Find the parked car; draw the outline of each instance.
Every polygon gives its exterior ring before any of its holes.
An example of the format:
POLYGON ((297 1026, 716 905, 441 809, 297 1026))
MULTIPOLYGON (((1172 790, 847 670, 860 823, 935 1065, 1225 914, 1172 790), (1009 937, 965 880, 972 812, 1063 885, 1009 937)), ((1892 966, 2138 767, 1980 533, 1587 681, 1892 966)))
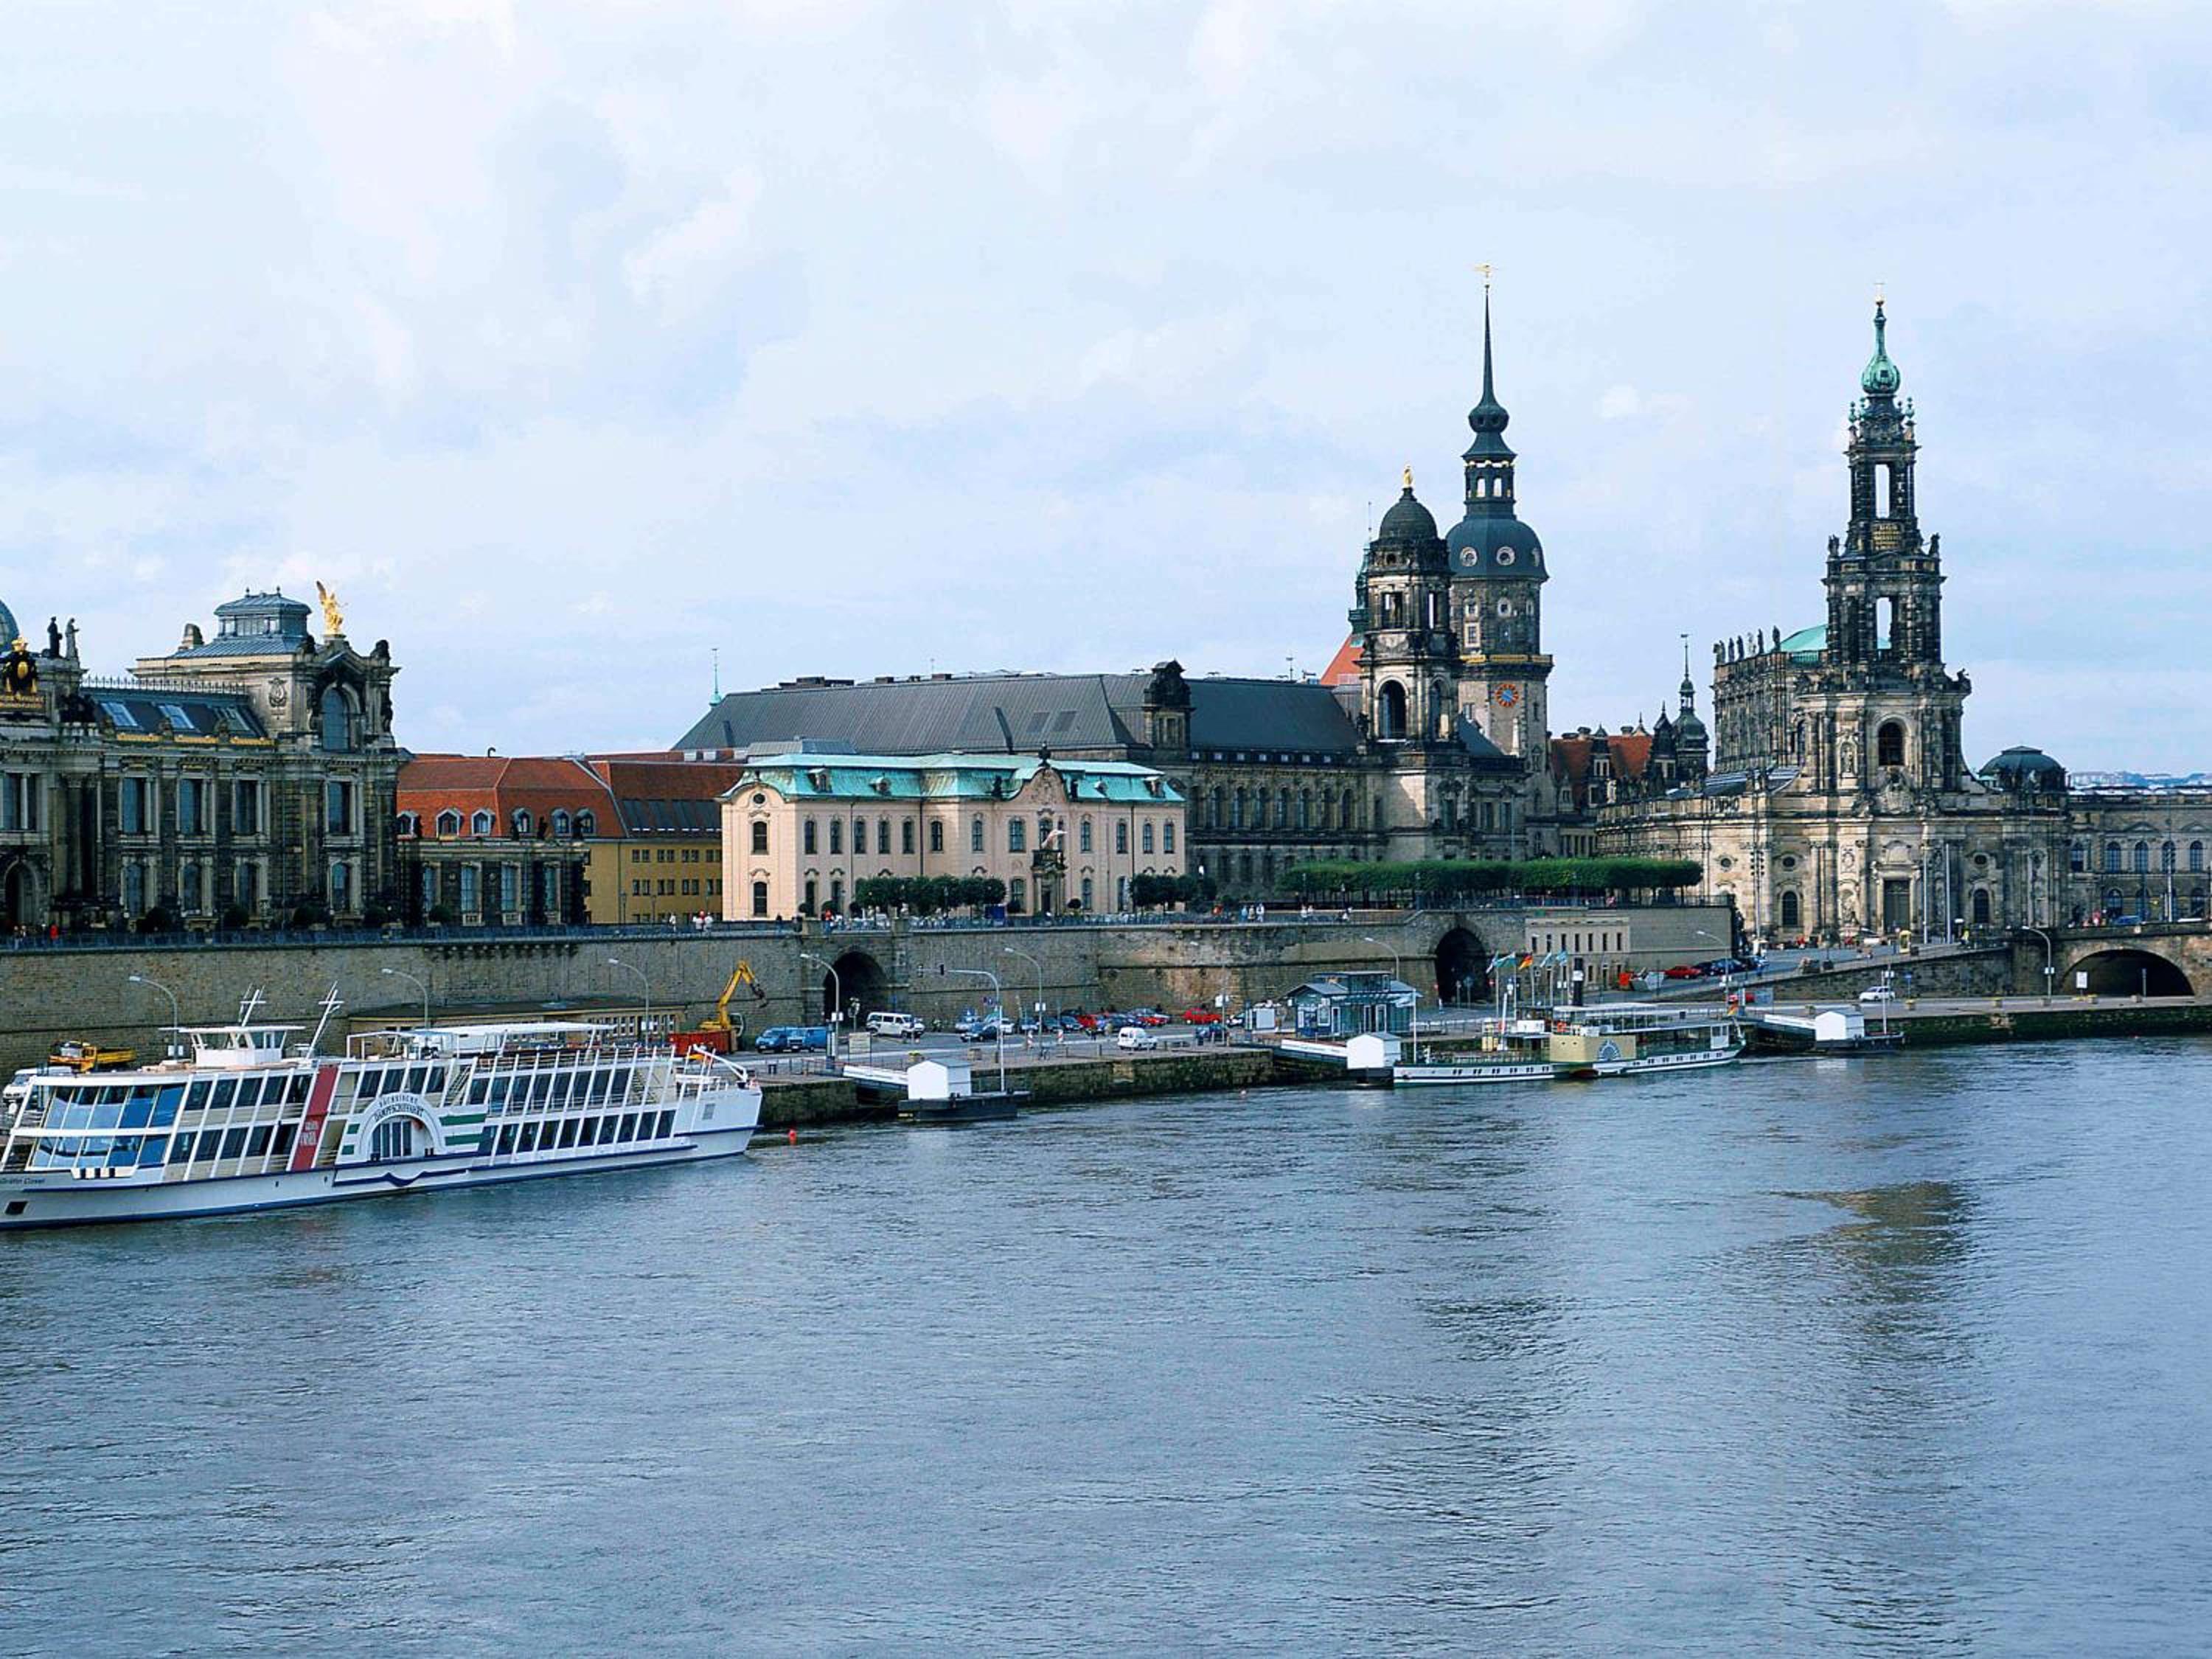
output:
POLYGON ((1218 1010, 1206 1006, 1193 1006, 1183 1010, 1181 1018, 1184 1023, 1193 1025, 1215 1025, 1219 1024, 1221 1016, 1218 1010))
POLYGON ((1691 964, 1675 964, 1664 969, 1664 978, 1678 981, 1694 979, 1703 975, 1704 970, 1701 967, 1691 964))
POLYGON ((993 1017, 985 1017, 970 1022, 963 1020, 956 1029, 956 1034, 970 1042, 994 1042, 999 1040, 1002 1035, 1011 1034, 1012 1028, 1006 1022, 993 1017))
POLYGON ((767 1027, 755 1040, 756 1051, 768 1053, 782 1053, 825 1050, 828 1043, 828 1028, 824 1026, 792 1027, 767 1027))
POLYGON ((1124 1017, 1127 1021, 1151 1030, 1170 1024, 1168 1015, 1157 1009, 1146 1007, 1129 1011, 1124 1017))
POLYGON ((1139 1025, 1125 1025, 1118 1032, 1116 1037, 1116 1048, 1122 1050, 1145 1050, 1156 1049, 1160 1046, 1158 1038, 1149 1030, 1139 1025))
POLYGON ((1858 1000, 1862 1005, 1885 1004, 1898 1000, 1898 994, 1893 987, 1886 982, 1869 987, 1859 994, 1858 1000))
POLYGON ((868 1013, 866 1018, 866 1028, 871 1034, 895 1038, 909 1038, 922 1036, 927 1030, 926 1022, 912 1013, 886 1011, 868 1013))

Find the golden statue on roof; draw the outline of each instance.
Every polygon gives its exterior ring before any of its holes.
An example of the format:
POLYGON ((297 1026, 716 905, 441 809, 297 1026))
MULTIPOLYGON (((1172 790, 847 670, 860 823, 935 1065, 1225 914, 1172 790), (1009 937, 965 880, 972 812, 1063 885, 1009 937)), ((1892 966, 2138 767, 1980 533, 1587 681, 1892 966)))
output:
POLYGON ((316 588, 323 615, 326 634, 336 636, 343 634, 343 614, 339 598, 318 580, 316 588))

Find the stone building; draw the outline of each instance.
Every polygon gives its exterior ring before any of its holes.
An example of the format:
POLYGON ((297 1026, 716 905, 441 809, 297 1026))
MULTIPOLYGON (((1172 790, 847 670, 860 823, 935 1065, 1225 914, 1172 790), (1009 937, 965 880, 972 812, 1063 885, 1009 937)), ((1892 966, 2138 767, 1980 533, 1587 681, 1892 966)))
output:
POLYGON ((1124 763, 1033 757, 861 755, 800 751, 758 757, 747 764, 722 798, 725 916, 731 920, 784 919, 845 908, 859 882, 874 878, 983 876, 1005 882, 1010 915, 1127 909, 1136 876, 1184 874, 1189 846, 1184 799, 1159 771, 1124 763))
POLYGON ((392 811, 398 752, 392 737, 392 655, 382 640, 364 655, 347 641, 337 599, 324 596, 325 638, 310 635, 308 605, 276 592, 247 594, 218 607, 213 638, 190 624, 174 651, 140 659, 130 675, 104 678, 86 672, 75 623, 48 623, 43 650, 21 636, 13 617, 0 606, 0 926, 33 929, 133 927, 151 917, 189 928, 283 923, 299 916, 356 923, 377 915, 396 897, 392 811))
POLYGON ((1547 768, 1547 694, 1552 661, 1541 648, 1541 591, 1548 574, 1540 539, 1517 515, 1516 459, 1503 436, 1510 417, 1495 394, 1486 301, 1482 395, 1468 417, 1474 440, 1463 455, 1465 512, 1448 535, 1414 495, 1411 475, 1366 546, 1355 576, 1351 637, 1323 677, 1300 680, 1187 675, 1173 659, 1146 673, 947 675, 856 682, 812 678, 721 697, 674 745, 690 758, 726 760, 805 744, 893 756, 1050 754, 1059 760, 1116 761, 1158 770, 1188 803, 1189 867, 1229 895, 1266 897, 1289 866, 1314 860, 1500 859, 1556 850, 1564 795, 1547 768))
POLYGON ((1683 749, 1693 688, 1684 679, 1674 774, 1632 765, 1600 785, 1586 775, 1595 761, 1554 748, 1554 772, 1571 778, 1580 813, 1604 851, 1693 858, 1705 867, 1707 892, 1735 902, 1749 930, 1773 939, 1882 933, 1948 939, 1964 928, 2051 925, 2124 915, 2204 914, 2205 848, 2212 840, 2212 791, 2073 790, 2063 765, 2031 746, 2009 747, 1977 771, 1967 763, 1962 723, 1972 681, 1942 659, 1941 543, 1918 520, 1917 417, 1887 346, 1886 307, 1876 303, 1874 349, 1850 416, 1846 526, 1827 542, 1825 621, 1795 631, 1759 629, 1714 647, 1712 758, 1707 769, 1683 749))

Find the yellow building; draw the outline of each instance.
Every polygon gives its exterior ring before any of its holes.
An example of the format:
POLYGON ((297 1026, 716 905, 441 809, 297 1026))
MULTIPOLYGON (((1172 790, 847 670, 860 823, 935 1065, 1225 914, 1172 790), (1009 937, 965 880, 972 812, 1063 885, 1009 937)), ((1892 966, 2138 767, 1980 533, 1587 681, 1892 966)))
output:
POLYGON ((723 915, 727 920, 782 919, 846 908, 858 883, 876 879, 978 877, 1004 882, 1007 911, 1018 914, 1127 909, 1138 876, 1182 876, 1187 844, 1186 802, 1161 773, 1133 763, 988 755, 876 756, 797 752, 757 760, 744 767, 721 798, 723 915))

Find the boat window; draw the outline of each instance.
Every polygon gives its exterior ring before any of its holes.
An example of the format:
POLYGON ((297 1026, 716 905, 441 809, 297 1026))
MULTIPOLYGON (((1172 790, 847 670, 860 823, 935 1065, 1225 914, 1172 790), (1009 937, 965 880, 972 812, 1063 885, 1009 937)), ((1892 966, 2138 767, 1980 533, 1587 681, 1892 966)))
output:
POLYGON ((520 1152, 528 1152, 535 1150, 542 1125, 533 1120, 522 1125, 519 1145, 520 1152))
POLYGON ((181 1132, 174 1136, 172 1154, 174 1162, 179 1164, 186 1164, 191 1161, 196 1137, 194 1132, 181 1132))
POLYGON ((510 1154, 514 1151, 517 1126, 509 1122, 500 1128, 496 1152, 501 1155, 510 1154))
POLYGON ((481 1077, 471 1079, 463 1098, 467 1105, 483 1105, 487 1098, 488 1080, 481 1077))
POLYGON ((622 1117, 618 1132, 618 1139, 627 1141, 635 1139, 636 1118, 635 1114, 626 1114, 622 1117))
POLYGON ((264 1158, 269 1152, 273 1131, 271 1125, 264 1124, 253 1127, 251 1132, 247 1147, 247 1156, 252 1158, 264 1158))
POLYGON ((559 1145, 563 1150, 575 1146, 580 1120, 571 1118, 563 1121, 559 1145))
POLYGON ((305 1103, 308 1096, 311 1079, 307 1073, 302 1072, 295 1074, 290 1079, 286 1097, 289 1103, 297 1104, 305 1103))
POLYGON ((246 1125, 230 1127, 225 1133, 220 1155, 226 1161, 239 1158, 243 1155, 246 1139, 250 1131, 246 1125))
POLYGON ((429 1070, 427 1086, 427 1092, 433 1097, 442 1096, 446 1085, 447 1073, 442 1066, 434 1066, 429 1070))
POLYGON ((502 1109, 507 1103, 510 1088, 514 1079, 502 1076, 492 1079, 489 1085, 489 1103, 491 1109, 495 1111, 502 1109))
POLYGON ((218 1113, 228 1110, 235 1097, 237 1086, 236 1079, 224 1079, 215 1083, 210 1109, 218 1113))
POLYGON ((298 1125, 296 1121, 289 1121, 276 1126, 272 1149, 280 1157, 289 1156, 292 1150, 298 1125))
POLYGON ((554 1080, 550 1075, 546 1073, 538 1073, 531 1080, 529 1103, 533 1108, 544 1105, 547 1100, 554 1080))
POLYGON ((155 1126, 167 1127, 175 1124, 185 1091, 182 1085, 169 1085, 161 1088, 158 1094, 152 1121, 155 1126))
POLYGON ((598 1121, 598 1144, 604 1145, 610 1144, 615 1138, 615 1132, 618 1126, 618 1119, 611 1115, 598 1121))

